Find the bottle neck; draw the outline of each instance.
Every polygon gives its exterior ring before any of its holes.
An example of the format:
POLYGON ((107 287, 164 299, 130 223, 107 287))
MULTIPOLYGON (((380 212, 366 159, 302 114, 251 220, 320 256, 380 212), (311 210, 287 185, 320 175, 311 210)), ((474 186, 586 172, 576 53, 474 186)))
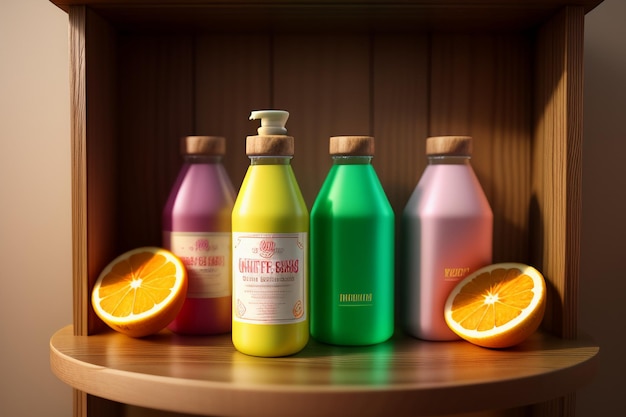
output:
POLYGON ((291 159, 294 157, 290 156, 258 156, 249 156, 251 165, 290 165, 291 159))
POLYGON ((215 155, 193 154, 184 155, 184 162, 192 164, 217 164, 221 163, 222 159, 222 155, 215 155))
POLYGON ((333 165, 367 165, 371 164, 373 156, 356 156, 336 155, 332 156, 333 165))
POLYGON ((471 156, 461 156, 439 155, 434 156, 427 156, 429 166, 430 165, 470 165, 471 156))

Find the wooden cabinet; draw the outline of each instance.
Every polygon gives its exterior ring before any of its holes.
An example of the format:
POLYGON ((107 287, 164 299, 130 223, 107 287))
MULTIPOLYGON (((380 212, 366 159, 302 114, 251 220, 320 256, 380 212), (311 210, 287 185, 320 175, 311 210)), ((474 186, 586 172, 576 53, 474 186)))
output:
MULTIPOLYGON (((453 357, 469 352, 470 346, 429 344, 396 336, 385 356, 397 371, 432 372, 433 379, 392 379, 388 386, 367 378, 379 378, 346 366, 346 384, 322 384, 313 371, 317 362, 331 373, 334 363, 346 365, 355 354, 357 369, 379 358, 372 347, 365 353, 313 345, 299 357, 252 364, 243 375, 276 368, 278 381, 260 381, 261 391, 278 402, 281 391, 295 413, 298 402, 313 408, 317 401, 335 401, 335 408, 325 403, 321 410, 344 415, 351 409, 366 415, 364 405, 385 399, 416 405, 415 398, 426 400, 429 389, 444 386, 438 406, 416 407, 416 415, 478 410, 487 390, 500 383, 525 380, 531 384, 511 385, 498 397, 498 410, 558 398, 531 408, 535 415, 573 414, 574 390, 592 373, 598 349, 577 335, 577 302, 581 201, 583 38, 584 15, 602 0, 579 0, 570 5, 561 0, 461 0, 343 1, 249 0, 245 2, 187 0, 90 1, 52 0, 69 13, 72 135, 72 171, 74 327, 61 330, 52 340, 51 356, 54 373, 76 388, 76 415, 93 415, 114 406, 99 397, 132 403, 133 383, 145 391, 136 405, 198 414, 267 415, 276 408, 262 408, 258 392, 248 407, 241 405, 243 391, 255 392, 253 384, 233 379, 232 372, 248 363, 221 338, 180 339, 168 333, 147 341, 126 340, 107 331, 90 308, 89 293, 100 270, 120 252, 142 245, 160 245, 160 214, 180 164, 178 137, 193 134, 221 135, 227 137, 226 167, 236 187, 240 184, 249 162, 245 154, 245 136, 255 133, 256 123, 247 120, 251 109, 282 108, 292 113, 286 127, 296 139, 296 153, 292 164, 309 208, 329 168, 328 139, 332 135, 367 134, 377 138, 374 164, 398 218, 425 165, 425 137, 434 135, 457 134, 474 136, 473 165, 494 211, 494 261, 520 261, 535 265, 549 281, 549 300, 542 333, 521 349, 529 363, 521 365, 511 352, 472 350, 461 363, 453 357), (231 379, 213 381, 188 369, 195 360, 200 370, 211 368, 210 351, 226 361, 231 379), (204 399, 197 405, 168 403, 159 392, 183 386, 204 399), (143 350, 144 343, 171 347, 155 351, 159 371, 122 366, 123 358, 141 363, 153 353, 143 350), (485 385, 459 376, 473 366, 478 374, 491 362, 499 365, 485 385), (555 350, 573 360, 553 367, 531 362, 539 356, 549 364, 555 350), (92 367, 102 368, 117 378, 82 382, 74 377, 94 378, 92 367), (472 407, 450 407, 452 395, 475 400, 472 407), (105 384, 121 384, 129 391, 120 397, 105 384), (530 378, 521 371, 526 366, 545 370, 530 378), (151 383, 155 387, 152 404, 144 395, 151 383), (513 373, 501 374, 514 360, 513 373), (363 387, 350 379, 364 377, 363 387), (135 360, 123 355, 136 349, 135 360), (533 393, 515 393, 524 386, 533 393)), ((410 407, 387 404, 400 415, 410 415, 410 407)))

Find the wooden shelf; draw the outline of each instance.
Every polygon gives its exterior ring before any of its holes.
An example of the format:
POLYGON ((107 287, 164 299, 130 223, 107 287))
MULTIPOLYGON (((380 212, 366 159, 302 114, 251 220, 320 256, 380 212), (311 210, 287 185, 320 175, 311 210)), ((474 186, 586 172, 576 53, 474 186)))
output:
POLYGON ((565 340, 539 332, 517 347, 504 350, 489 350, 464 342, 425 342, 399 335, 382 344, 365 347, 341 347, 325 345, 313 341, 298 355, 282 358, 256 358, 239 353, 233 348, 229 334, 213 337, 180 337, 166 330, 150 338, 133 339, 119 333, 109 332, 91 336, 75 336, 71 325, 55 333, 50 342, 51 366, 56 376, 73 387, 99 397, 138 406, 191 414, 231 416, 358 416, 363 417, 384 415, 392 408, 396 417, 454 413, 506 408, 549 400, 575 390, 590 381, 596 368, 599 348, 589 340, 565 340))
POLYGON ((64 328, 52 338, 51 365, 58 377, 75 388, 75 416, 124 415, 124 403, 161 410, 203 414, 261 416, 388 415, 392 409, 394 416, 439 414, 532 404, 524 410, 507 410, 507 417, 574 415, 576 389, 591 378, 599 348, 577 336, 582 166, 584 16, 602 0, 311 0, 248 0, 235 2, 223 0, 53 0, 69 17, 71 113, 72 117, 73 327, 64 328), (366 134, 377 138, 376 169, 398 219, 425 166, 424 149, 426 136, 467 134, 476 138, 472 164, 494 211, 494 262, 515 261, 536 265, 549 285, 542 333, 514 350, 492 351, 464 343, 433 344, 399 337, 388 343, 358 350, 312 344, 297 356, 278 359, 251 358, 233 351, 229 337, 184 339, 168 333, 139 341, 107 332, 91 307, 90 294, 99 273, 112 258, 135 247, 161 243, 161 211, 179 168, 178 138, 190 134, 216 134, 228 138, 225 166, 235 186, 240 183, 249 164, 243 139, 257 128, 247 120, 250 110, 279 107, 291 111, 288 130, 298 139, 293 167, 307 205, 311 206, 329 168, 328 137, 340 134, 366 134))

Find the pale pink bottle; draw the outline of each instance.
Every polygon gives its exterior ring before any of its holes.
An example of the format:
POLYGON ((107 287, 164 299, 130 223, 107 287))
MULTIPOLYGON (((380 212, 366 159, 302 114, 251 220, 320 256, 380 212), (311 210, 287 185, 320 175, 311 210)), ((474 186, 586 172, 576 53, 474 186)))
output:
POLYGON ((163 229, 163 246, 181 258, 187 269, 189 281, 187 297, 181 311, 168 328, 176 333, 195 335, 205 335, 231 332, 231 288, 231 270, 232 266, 231 245, 231 216, 235 198, 234 188, 221 161, 225 152, 225 138, 216 136, 189 136, 181 139, 181 151, 184 161, 163 211, 162 223, 163 229))
POLYGON ((492 263, 493 214, 483 190, 470 164, 473 138, 465 136, 428 137, 426 144, 428 164, 417 186, 403 211, 401 233, 401 254, 402 308, 401 315, 406 332, 420 339, 436 341, 455 340, 459 338, 448 328, 444 318, 444 307, 446 299, 456 284, 470 273, 481 267, 492 263))

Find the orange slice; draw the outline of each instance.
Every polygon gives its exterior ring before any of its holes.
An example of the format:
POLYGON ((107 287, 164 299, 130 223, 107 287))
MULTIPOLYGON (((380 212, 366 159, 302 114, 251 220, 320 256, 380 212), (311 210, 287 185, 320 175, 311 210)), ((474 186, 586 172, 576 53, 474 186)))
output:
POLYGON ((546 286, 542 274, 533 267, 519 263, 501 263, 487 266, 474 272, 458 283, 448 297, 444 312, 446 321, 450 329, 463 339, 480 346, 491 348, 506 348, 520 343, 537 330, 543 318, 546 302, 546 286))
POLYGON ((97 315, 108 325, 115 330, 133 337, 141 337, 156 333, 167 326, 178 314, 185 300, 188 282, 186 269, 180 259, 172 253, 164 249, 155 247, 141 247, 122 254, 109 263, 100 274, 94 286, 92 294, 92 305, 97 315))

